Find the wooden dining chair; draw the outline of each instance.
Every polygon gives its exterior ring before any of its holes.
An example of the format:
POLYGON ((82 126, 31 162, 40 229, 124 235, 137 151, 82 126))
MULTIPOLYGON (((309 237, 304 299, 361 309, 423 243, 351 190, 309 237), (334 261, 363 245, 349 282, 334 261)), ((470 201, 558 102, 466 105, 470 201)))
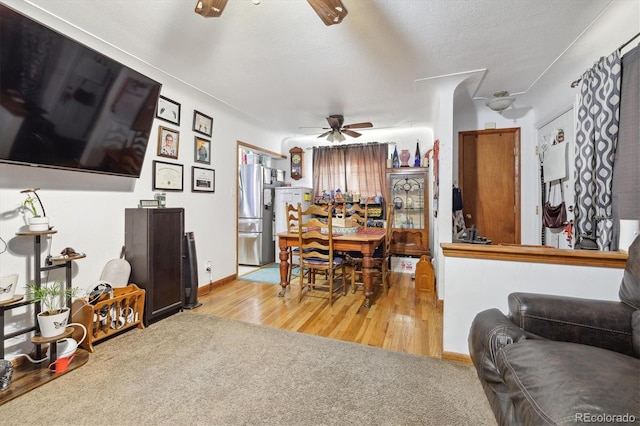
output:
MULTIPOLYGON (((298 211, 301 206, 301 202, 295 205, 287 203, 286 205, 287 233, 297 233, 298 227, 298 211)), ((289 258, 288 281, 289 283, 294 275, 293 270, 298 267, 298 272, 306 273, 307 272, 300 267, 299 258, 299 247, 289 248, 289 258)), ((324 223, 328 214, 328 208, 313 204, 303 211, 303 218, 320 218, 320 221, 324 223)))
POLYGON ((366 204, 363 208, 360 204, 356 203, 346 209, 345 217, 348 217, 355 221, 360 226, 367 228, 368 226, 368 207, 366 204))
MULTIPOLYGON (((386 210, 385 238, 381 246, 378 247, 373 255, 374 267, 381 276, 382 285, 386 295, 388 294, 390 277, 390 261, 391 255, 390 250, 391 238, 391 234, 394 212, 394 208, 393 204, 387 204, 386 210)), ((352 292, 355 293, 357 285, 362 285, 363 281, 362 256, 355 253, 350 253, 349 260, 352 266, 351 279, 351 284, 352 292), (356 281, 356 276, 360 276, 360 281, 356 281)))
MULTIPOLYGON (((298 205, 286 203, 285 212, 286 210, 286 216, 287 232, 292 233, 297 230, 298 220, 298 205)), ((300 269, 299 258, 298 260, 299 248, 297 247, 288 247, 288 261, 289 265, 288 272, 288 278, 287 282, 291 282, 292 277, 294 268, 298 267, 298 272, 304 272, 300 269)))
MULTIPOLYGON (((302 299, 303 292, 306 287, 307 292, 324 289, 328 290, 329 298, 329 305, 332 306, 335 292, 340 290, 346 295, 346 263, 344 258, 335 254, 333 248, 333 236, 332 217, 330 213, 326 216, 326 223, 316 216, 309 215, 312 211, 319 212, 313 207, 304 211, 298 206, 298 226, 300 267, 307 271, 309 276, 306 283, 302 273, 299 279, 299 303, 302 299), (335 287, 336 278, 341 278, 342 285, 335 287)), ((331 213, 331 204, 327 210, 331 213)))
MULTIPOLYGON (((344 217, 348 217, 360 227, 367 228, 368 224, 368 207, 366 204, 363 208, 359 203, 355 203, 351 205, 345 204, 343 208, 344 217)), ((346 251, 340 253, 346 260, 349 273, 350 271, 352 287, 353 289, 354 277, 360 267, 361 267, 362 259, 361 253, 357 252, 346 251)))

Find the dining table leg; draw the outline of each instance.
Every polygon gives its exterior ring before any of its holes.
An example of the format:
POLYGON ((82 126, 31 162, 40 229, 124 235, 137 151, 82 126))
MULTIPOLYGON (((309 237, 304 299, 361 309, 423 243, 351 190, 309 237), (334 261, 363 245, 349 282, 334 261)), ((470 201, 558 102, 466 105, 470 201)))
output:
POLYGON ((279 243, 280 277, 280 285, 282 289, 278 294, 279 297, 284 297, 288 283, 289 254, 289 250, 286 244, 281 238, 279 243))
POLYGON ((373 293, 372 286, 373 280, 375 273, 373 266, 374 264, 372 254, 369 250, 363 250, 363 260, 362 264, 363 272, 363 283, 365 299, 364 308, 371 308, 371 300, 373 293))

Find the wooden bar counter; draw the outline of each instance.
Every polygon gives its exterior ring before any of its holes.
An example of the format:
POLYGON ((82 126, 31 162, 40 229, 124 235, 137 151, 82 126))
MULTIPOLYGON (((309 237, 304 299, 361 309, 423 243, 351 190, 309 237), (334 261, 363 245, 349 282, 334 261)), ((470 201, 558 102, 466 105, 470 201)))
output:
POLYGON ((628 254, 620 251, 609 252, 586 250, 559 249, 548 246, 524 245, 510 245, 504 244, 490 245, 463 243, 441 243, 444 256, 452 257, 482 259, 539 263, 616 268, 624 269, 628 254))

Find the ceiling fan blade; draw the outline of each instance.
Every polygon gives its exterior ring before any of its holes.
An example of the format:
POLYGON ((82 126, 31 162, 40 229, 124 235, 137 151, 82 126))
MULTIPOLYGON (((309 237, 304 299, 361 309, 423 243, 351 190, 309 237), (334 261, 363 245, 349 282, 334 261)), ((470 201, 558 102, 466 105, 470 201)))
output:
POLYGON ((328 26, 340 23, 344 18, 348 12, 340 0, 307 0, 308 2, 324 23, 328 26))
POLYGON ((341 116, 336 115, 332 115, 328 117, 326 117, 326 118, 329 124, 332 129, 338 129, 342 126, 343 120, 341 116))
POLYGON ((357 123, 349 124, 342 127, 345 129, 351 129, 368 128, 373 127, 372 123, 368 122, 363 122, 359 123, 357 123))
POLYGON ((346 134, 349 136, 356 138, 362 135, 361 134, 357 132, 344 128, 342 129, 342 133, 346 134))
POLYGON ((195 12, 200 15, 206 18, 213 17, 220 17, 226 5, 228 0, 198 0, 195 7, 195 12))
POLYGON ((334 130, 330 130, 318 136, 318 138, 322 138, 332 133, 333 131, 334 130))

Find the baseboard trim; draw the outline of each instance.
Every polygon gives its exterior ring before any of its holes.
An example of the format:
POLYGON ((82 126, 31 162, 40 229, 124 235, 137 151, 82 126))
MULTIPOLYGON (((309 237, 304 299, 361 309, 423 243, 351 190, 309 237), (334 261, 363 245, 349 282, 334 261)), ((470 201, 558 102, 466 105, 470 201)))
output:
POLYGON ((223 285, 237 280, 237 273, 232 275, 228 276, 221 279, 204 285, 198 288, 198 296, 203 296, 209 293, 214 289, 223 285))
POLYGON ((443 351, 442 355, 442 359, 444 360, 461 363, 471 365, 473 365, 470 355, 451 352, 447 352, 443 351))

